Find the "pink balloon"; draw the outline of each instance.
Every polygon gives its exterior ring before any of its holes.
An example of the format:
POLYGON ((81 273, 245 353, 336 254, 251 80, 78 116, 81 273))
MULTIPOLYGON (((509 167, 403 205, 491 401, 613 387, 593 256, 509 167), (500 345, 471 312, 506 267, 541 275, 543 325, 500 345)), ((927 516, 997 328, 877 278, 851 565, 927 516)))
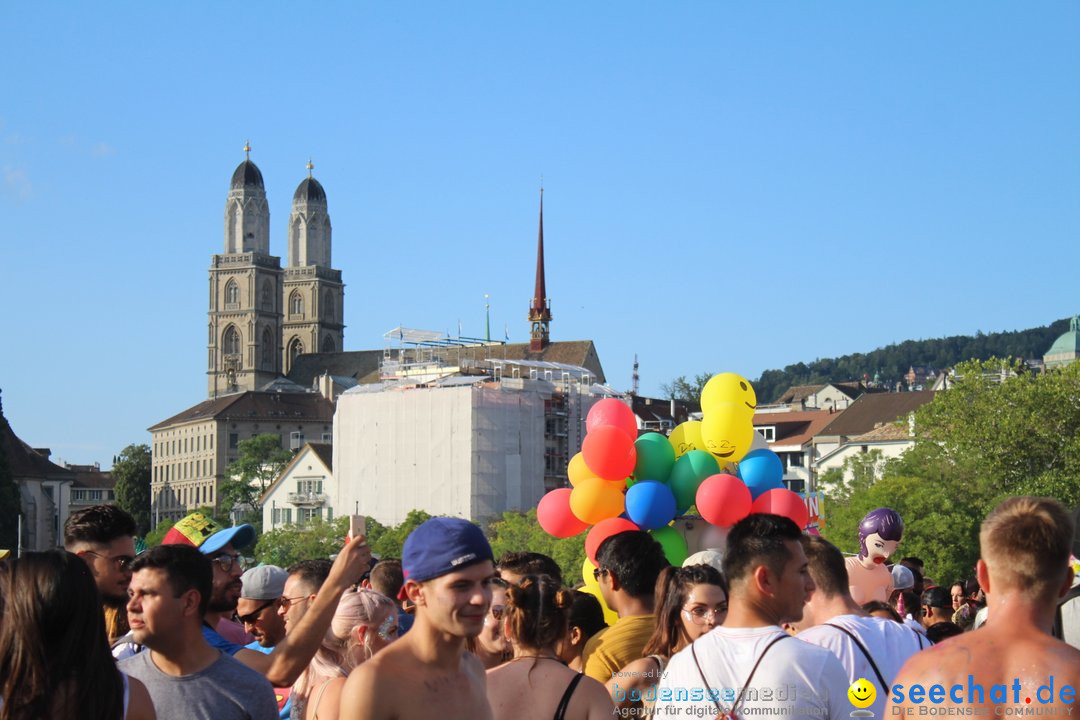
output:
POLYGON ((614 398, 606 398, 593 405, 587 415, 586 422, 587 432, 591 432, 597 427, 605 425, 615 426, 622 430, 634 441, 638 434, 637 420, 632 410, 626 403, 614 398))
POLYGON ((569 501, 572 488, 559 488, 544 495, 539 502, 537 509, 537 520, 541 527, 552 536, 559 538, 565 538, 577 535, 588 528, 588 524, 581 521, 571 512, 569 501))
POLYGON ((751 509, 751 513, 769 513, 789 517, 801 530, 805 528, 809 521, 809 514, 804 499, 794 492, 784 488, 767 490, 755 500, 751 509))
POLYGON ((607 538, 624 531, 631 531, 640 529, 635 523, 623 518, 610 518, 598 522, 588 533, 585 540, 585 551, 590 561, 596 566, 596 553, 601 543, 607 538))
POLYGON ((599 478, 613 481, 625 479, 633 473, 636 463, 636 449, 633 438, 618 427, 610 425, 599 425, 589 430, 583 441, 581 453, 587 467, 599 478))
POLYGON ((695 505, 701 517, 714 526, 729 527, 750 514, 753 500, 750 491, 742 480, 730 474, 716 474, 707 478, 702 482, 697 491, 695 505))

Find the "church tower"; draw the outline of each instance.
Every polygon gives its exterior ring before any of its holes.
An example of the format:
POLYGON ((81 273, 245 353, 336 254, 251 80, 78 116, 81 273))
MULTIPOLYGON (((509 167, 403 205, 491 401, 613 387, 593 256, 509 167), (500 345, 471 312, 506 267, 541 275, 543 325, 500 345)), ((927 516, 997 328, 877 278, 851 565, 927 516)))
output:
POLYGON ((530 323, 530 352, 542 352, 550 343, 550 322, 552 318, 550 310, 550 302, 546 295, 546 290, 544 258, 543 215, 543 187, 540 191, 540 214, 536 274, 534 296, 531 302, 528 318, 530 323))
MULTIPOLYGON (((225 252, 213 256, 209 275, 208 361, 208 394, 211 399, 228 393, 257 389, 277 378, 281 372, 282 274, 279 258, 269 255, 269 210, 261 171, 248 157, 234 170, 225 206, 225 252)), ((250 146, 245 144, 245 152, 250 153, 250 146)))
POLYGON ((343 351, 343 304, 344 286, 341 280, 341 272, 331 268, 331 225, 324 188, 312 175, 313 165, 308 162, 308 176, 299 185, 294 194, 288 229, 288 254, 283 276, 283 324, 282 371, 287 374, 291 369, 294 358, 301 353, 338 352, 343 351))

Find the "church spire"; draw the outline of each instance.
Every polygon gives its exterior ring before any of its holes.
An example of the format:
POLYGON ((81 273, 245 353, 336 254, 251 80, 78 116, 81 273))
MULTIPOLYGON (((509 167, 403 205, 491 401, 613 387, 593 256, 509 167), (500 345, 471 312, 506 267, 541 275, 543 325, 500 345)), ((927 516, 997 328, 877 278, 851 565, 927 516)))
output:
POLYGON ((544 254, 543 219, 543 189, 541 185, 540 194, 540 206, 536 272, 534 296, 530 304, 529 319, 531 327, 530 338, 530 352, 541 352, 549 343, 549 325, 551 318, 550 305, 546 293, 544 254))

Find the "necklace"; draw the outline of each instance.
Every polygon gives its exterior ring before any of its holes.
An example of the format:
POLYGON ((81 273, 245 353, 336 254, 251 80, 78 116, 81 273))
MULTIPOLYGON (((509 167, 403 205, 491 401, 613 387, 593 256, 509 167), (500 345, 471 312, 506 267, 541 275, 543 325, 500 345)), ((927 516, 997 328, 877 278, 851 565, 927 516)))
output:
POLYGON ((534 654, 532 655, 523 655, 517 656, 511 659, 511 661, 515 661, 523 659, 545 659, 554 660, 563 663, 558 657, 551 655, 544 655, 534 654))

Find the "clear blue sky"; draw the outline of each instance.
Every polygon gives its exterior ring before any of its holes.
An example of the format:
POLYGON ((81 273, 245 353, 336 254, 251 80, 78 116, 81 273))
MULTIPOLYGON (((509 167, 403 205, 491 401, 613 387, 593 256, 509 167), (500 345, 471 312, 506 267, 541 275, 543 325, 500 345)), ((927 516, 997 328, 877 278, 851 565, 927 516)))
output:
POLYGON ((211 254, 223 251, 223 209, 230 176, 249 137, 270 198, 272 251, 284 257, 289 202, 310 155, 327 193, 334 230, 334 264, 346 285, 346 349, 382 348, 382 333, 397 325, 481 334, 485 293, 491 294, 493 331, 523 342, 533 277, 539 180, 544 175, 547 276, 555 340, 594 339, 611 385, 628 389, 634 352, 640 356, 643 393, 682 373, 731 370, 753 378, 766 368, 874 348, 903 339, 1032 327, 1080 312, 1080 3, 980 2, 747 2, 71 3, 2 3, 0 17, 5 72, 0 73, 0 242, 3 252, 0 382, 5 413, 22 439, 70 462, 110 461, 128 443, 150 441, 145 428, 205 398, 207 271, 211 254))

